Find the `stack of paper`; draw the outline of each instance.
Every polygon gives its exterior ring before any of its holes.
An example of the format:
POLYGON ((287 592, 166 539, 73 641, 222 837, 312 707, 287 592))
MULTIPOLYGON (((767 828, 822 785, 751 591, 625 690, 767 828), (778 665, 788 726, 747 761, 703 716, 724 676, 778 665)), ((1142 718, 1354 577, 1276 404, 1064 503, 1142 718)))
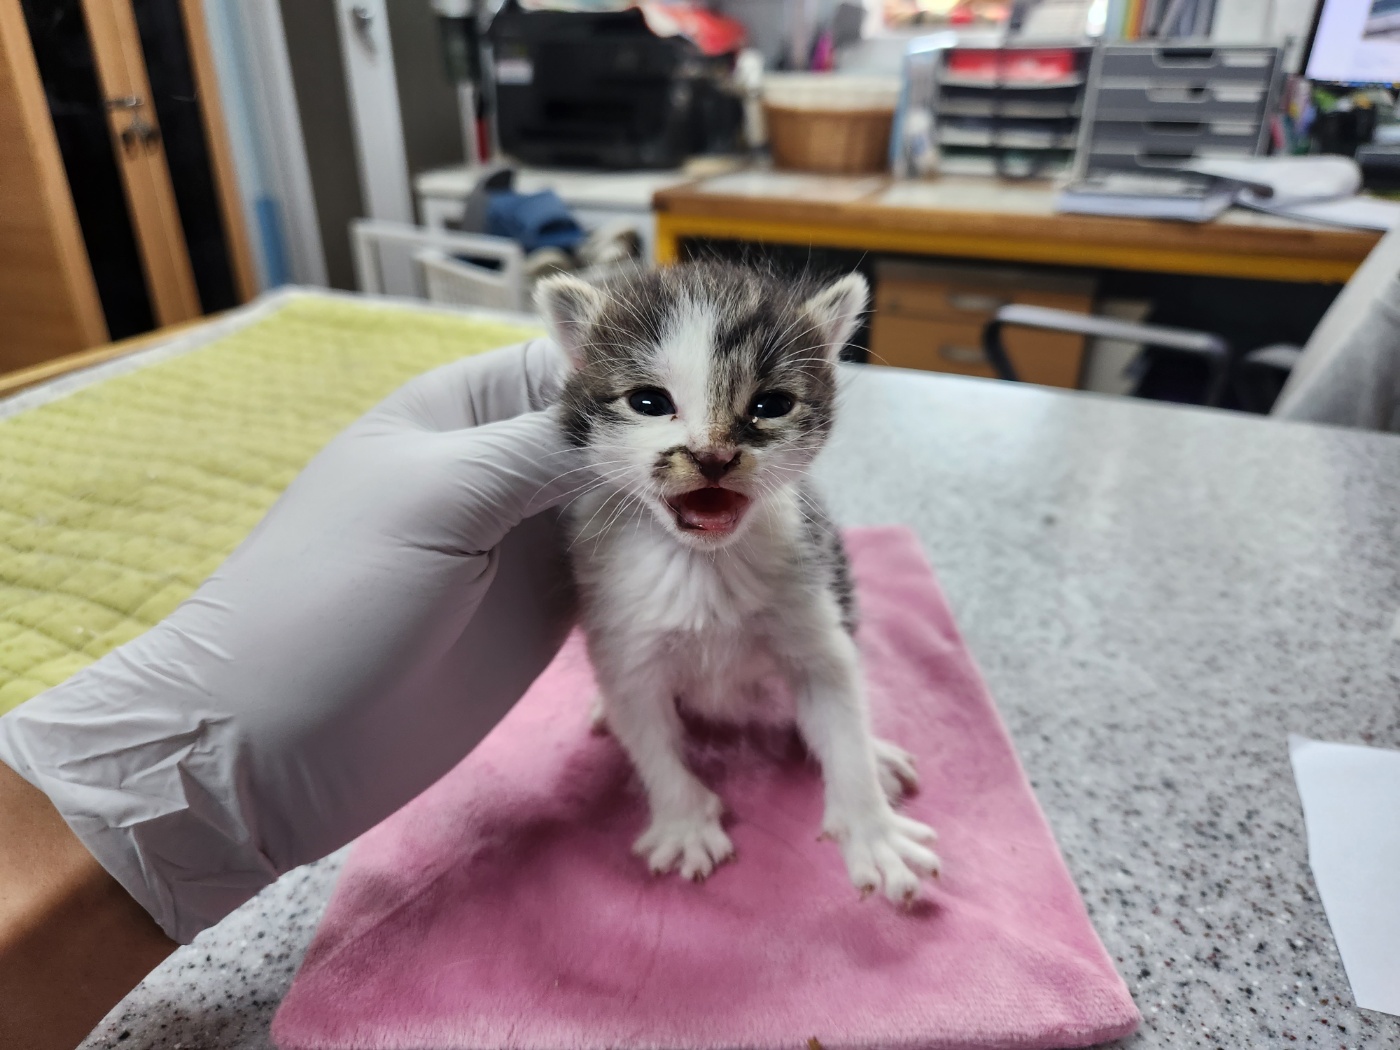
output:
POLYGON ((1351 227, 1388 230, 1400 223, 1400 203, 1360 196, 1361 174, 1355 160, 1341 156, 1302 156, 1297 157, 1241 158, 1219 158, 1195 160, 1188 165, 1188 170, 1228 181, 1238 187, 1237 203, 1258 210, 1289 217, 1351 227))
POLYGON ((1198 158, 1167 173, 1116 172, 1090 175, 1061 191, 1056 200, 1057 210, 1071 213, 1177 219, 1198 222, 1211 221, 1233 203, 1282 216, 1356 228, 1388 230, 1400 224, 1400 202, 1358 196, 1362 178, 1354 159, 1339 156, 1312 156, 1304 157, 1198 158))
POLYGON ((1234 202, 1236 186, 1216 178, 1173 173, 1159 174, 1128 172, 1111 172, 1090 175, 1060 191, 1056 198, 1056 210, 1061 212, 1122 217, 1135 217, 1204 222, 1214 219, 1234 202))

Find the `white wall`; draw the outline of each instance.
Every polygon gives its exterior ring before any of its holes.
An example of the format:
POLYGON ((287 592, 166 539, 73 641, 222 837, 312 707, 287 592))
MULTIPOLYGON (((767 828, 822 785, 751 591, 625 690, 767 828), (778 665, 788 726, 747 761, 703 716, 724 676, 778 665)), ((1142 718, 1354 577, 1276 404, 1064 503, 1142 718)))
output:
POLYGON ((326 270, 282 29, 275 0, 203 0, 239 188, 248 225, 260 285, 264 287, 285 283, 326 285, 326 270))
POLYGON ((1283 44, 1290 36, 1294 41, 1288 55, 1288 69, 1297 71, 1316 5, 1315 0, 1217 0, 1212 39, 1225 43, 1233 42, 1283 44))

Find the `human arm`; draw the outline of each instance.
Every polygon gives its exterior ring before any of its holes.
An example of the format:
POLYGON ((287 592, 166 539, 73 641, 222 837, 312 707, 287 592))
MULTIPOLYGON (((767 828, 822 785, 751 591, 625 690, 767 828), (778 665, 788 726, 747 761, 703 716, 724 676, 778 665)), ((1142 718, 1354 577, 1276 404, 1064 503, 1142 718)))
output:
MULTIPOLYGON (((163 951, 212 924, 288 870, 332 851, 398 808, 458 762, 499 720, 553 655, 568 626, 571 608, 552 507, 570 492, 570 454, 546 411, 556 380, 554 349, 540 341, 451 364, 412 381, 355 423, 315 458, 226 563, 163 623, 0 720, 0 759, 24 778, 18 785, 6 770, 0 855, 42 828, 45 845, 23 862, 0 868, 0 900, 14 901, 0 953, 25 971, 35 948, 23 931, 40 924, 71 975, 90 947, 85 925, 54 923, 74 902, 111 889, 72 846, 76 842, 164 930, 163 951)), ((92 954, 109 967, 117 997, 160 957, 147 941, 150 929, 118 903, 112 908, 133 948, 92 954)), ((0 1016, 9 1012, 11 990, 0 982, 0 1016)))

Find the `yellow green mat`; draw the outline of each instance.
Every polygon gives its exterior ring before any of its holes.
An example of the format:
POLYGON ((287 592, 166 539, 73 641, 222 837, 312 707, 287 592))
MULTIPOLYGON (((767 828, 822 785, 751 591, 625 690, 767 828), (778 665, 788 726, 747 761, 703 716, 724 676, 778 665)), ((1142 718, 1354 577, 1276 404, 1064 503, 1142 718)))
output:
POLYGON ((273 313, 195 350, 103 381, 0 422, 0 714, 60 681, 163 618, 231 552, 305 463, 338 431, 407 379, 439 364, 539 334, 526 327, 307 295, 290 299, 273 313))

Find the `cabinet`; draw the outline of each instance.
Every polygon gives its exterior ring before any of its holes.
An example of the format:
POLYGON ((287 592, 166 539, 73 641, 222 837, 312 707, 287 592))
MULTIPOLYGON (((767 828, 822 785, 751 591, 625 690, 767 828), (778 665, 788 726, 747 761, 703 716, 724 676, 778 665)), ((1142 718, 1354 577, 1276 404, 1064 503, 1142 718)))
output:
MULTIPOLYGON (((994 378, 994 372, 982 351, 981 336, 984 325, 1001 306, 1013 303, 1038 305, 1087 313, 1091 310, 1095 284, 1091 277, 1005 267, 884 262, 878 265, 874 312, 871 323, 870 358, 873 363, 994 378)), ((1022 378, 1029 383, 1071 388, 1078 386, 1084 350, 1084 338, 1067 334, 1010 329, 1004 333, 1005 345, 1022 378)))
POLYGON ((6 148, 0 152, 0 373, 105 342, 232 307, 255 293, 255 279, 199 0, 0 0, 0 132, 6 148))

